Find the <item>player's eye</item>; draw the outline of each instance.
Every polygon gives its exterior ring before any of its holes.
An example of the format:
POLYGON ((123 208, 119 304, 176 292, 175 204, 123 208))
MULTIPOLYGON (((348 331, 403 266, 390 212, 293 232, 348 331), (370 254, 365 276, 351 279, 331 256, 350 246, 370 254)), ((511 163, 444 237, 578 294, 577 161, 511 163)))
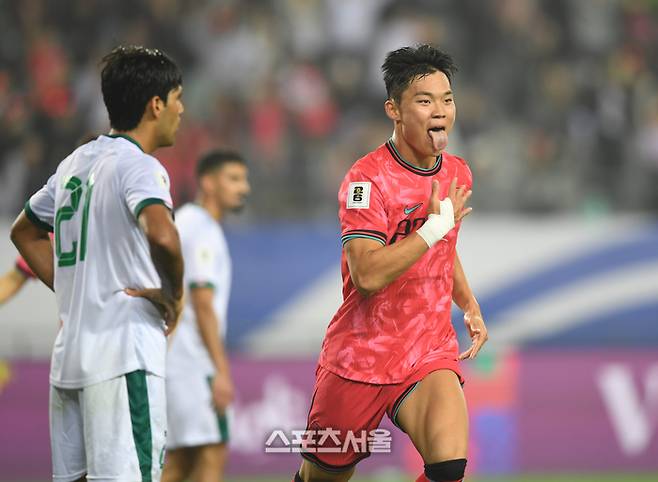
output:
POLYGON ((420 99, 418 102, 422 104, 425 104, 426 105, 430 103, 431 102, 427 99, 420 99))
POLYGON ((445 102, 448 104, 452 103, 455 100, 452 98, 448 98, 444 100, 446 101, 445 102))

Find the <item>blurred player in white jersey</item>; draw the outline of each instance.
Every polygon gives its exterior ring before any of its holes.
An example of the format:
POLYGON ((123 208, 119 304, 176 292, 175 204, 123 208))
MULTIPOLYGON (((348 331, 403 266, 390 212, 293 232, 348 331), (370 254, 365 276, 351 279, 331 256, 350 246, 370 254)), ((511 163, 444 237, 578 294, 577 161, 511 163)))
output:
POLYGON ((112 131, 80 146, 62 162, 44 187, 31 197, 12 227, 12 240, 35 274, 55 292, 62 327, 54 344, 50 376, 50 426, 54 482, 91 479, 99 481, 160 481, 166 434, 165 373, 166 331, 172 329, 182 308, 182 286, 183 262, 178 234, 171 214, 172 206, 167 171, 150 153, 160 147, 173 144, 183 110, 181 73, 175 63, 161 51, 135 47, 118 47, 104 58, 101 85, 112 131), (53 245, 48 236, 49 230, 55 233, 53 245))
POLYGON ((185 306, 178 326, 171 338, 167 357, 168 449, 162 482, 181 482, 188 479, 194 482, 215 482, 222 480, 227 454, 229 432, 226 410, 233 397, 233 388, 224 341, 227 325, 227 311, 231 279, 231 262, 227 245, 220 222, 227 212, 241 210, 249 191, 248 170, 242 157, 237 152, 213 151, 201 159, 197 165, 198 195, 196 202, 185 205, 176 212, 176 223, 180 233, 185 267, 184 283, 186 288, 185 306))

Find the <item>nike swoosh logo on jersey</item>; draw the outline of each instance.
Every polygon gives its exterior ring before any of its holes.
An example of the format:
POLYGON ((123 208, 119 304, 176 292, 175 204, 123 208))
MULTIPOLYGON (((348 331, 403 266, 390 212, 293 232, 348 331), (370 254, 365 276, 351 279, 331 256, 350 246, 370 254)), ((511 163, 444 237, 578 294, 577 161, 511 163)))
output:
POLYGON ((411 207, 405 208, 404 211, 405 215, 409 215, 410 214, 420 207, 423 203, 421 202, 411 207))

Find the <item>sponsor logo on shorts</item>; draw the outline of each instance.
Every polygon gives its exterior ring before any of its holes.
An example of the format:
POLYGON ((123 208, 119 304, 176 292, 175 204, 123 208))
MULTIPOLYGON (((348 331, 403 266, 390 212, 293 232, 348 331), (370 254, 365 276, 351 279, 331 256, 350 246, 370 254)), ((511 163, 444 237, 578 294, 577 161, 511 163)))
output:
POLYGON ((293 452, 322 453, 345 453, 349 452, 360 453, 390 453, 392 440, 391 431, 384 429, 377 429, 369 431, 363 430, 357 432, 351 430, 344 432, 331 428, 315 430, 292 430, 287 433, 283 430, 275 430, 270 434, 265 443, 265 453, 289 453, 293 452))

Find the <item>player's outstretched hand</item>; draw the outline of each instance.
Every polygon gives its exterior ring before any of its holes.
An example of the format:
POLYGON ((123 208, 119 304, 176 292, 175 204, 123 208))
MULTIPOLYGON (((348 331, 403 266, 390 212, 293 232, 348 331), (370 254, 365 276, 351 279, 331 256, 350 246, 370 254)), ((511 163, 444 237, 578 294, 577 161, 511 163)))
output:
POLYGON ((224 413, 229 404, 232 402, 234 395, 234 387, 229 375, 222 373, 217 373, 213 379, 212 386, 213 403, 216 409, 220 413, 224 413))
POLYGON ((151 302, 159 311, 167 326, 166 335, 170 334, 176 326, 183 307, 182 300, 174 298, 163 290, 158 288, 146 289, 139 289, 127 288, 123 291, 130 296, 144 298, 151 302))
MULTIPOLYGON (((458 222, 472 211, 472 207, 465 207, 466 202, 470 198, 472 191, 466 189, 466 186, 461 186, 457 189, 457 178, 455 177, 451 182, 447 198, 451 200, 453 206, 454 218, 454 223, 458 222)), ((440 186, 438 181, 434 180, 432 183, 432 190, 428 205, 428 213, 435 214, 440 214, 440 186)))
POLYGON ((472 341, 471 347, 459 356, 459 360, 470 359, 474 359, 484 344, 488 339, 487 329, 484 323, 481 313, 477 312, 468 312, 464 314, 464 321, 470 337, 472 341))

